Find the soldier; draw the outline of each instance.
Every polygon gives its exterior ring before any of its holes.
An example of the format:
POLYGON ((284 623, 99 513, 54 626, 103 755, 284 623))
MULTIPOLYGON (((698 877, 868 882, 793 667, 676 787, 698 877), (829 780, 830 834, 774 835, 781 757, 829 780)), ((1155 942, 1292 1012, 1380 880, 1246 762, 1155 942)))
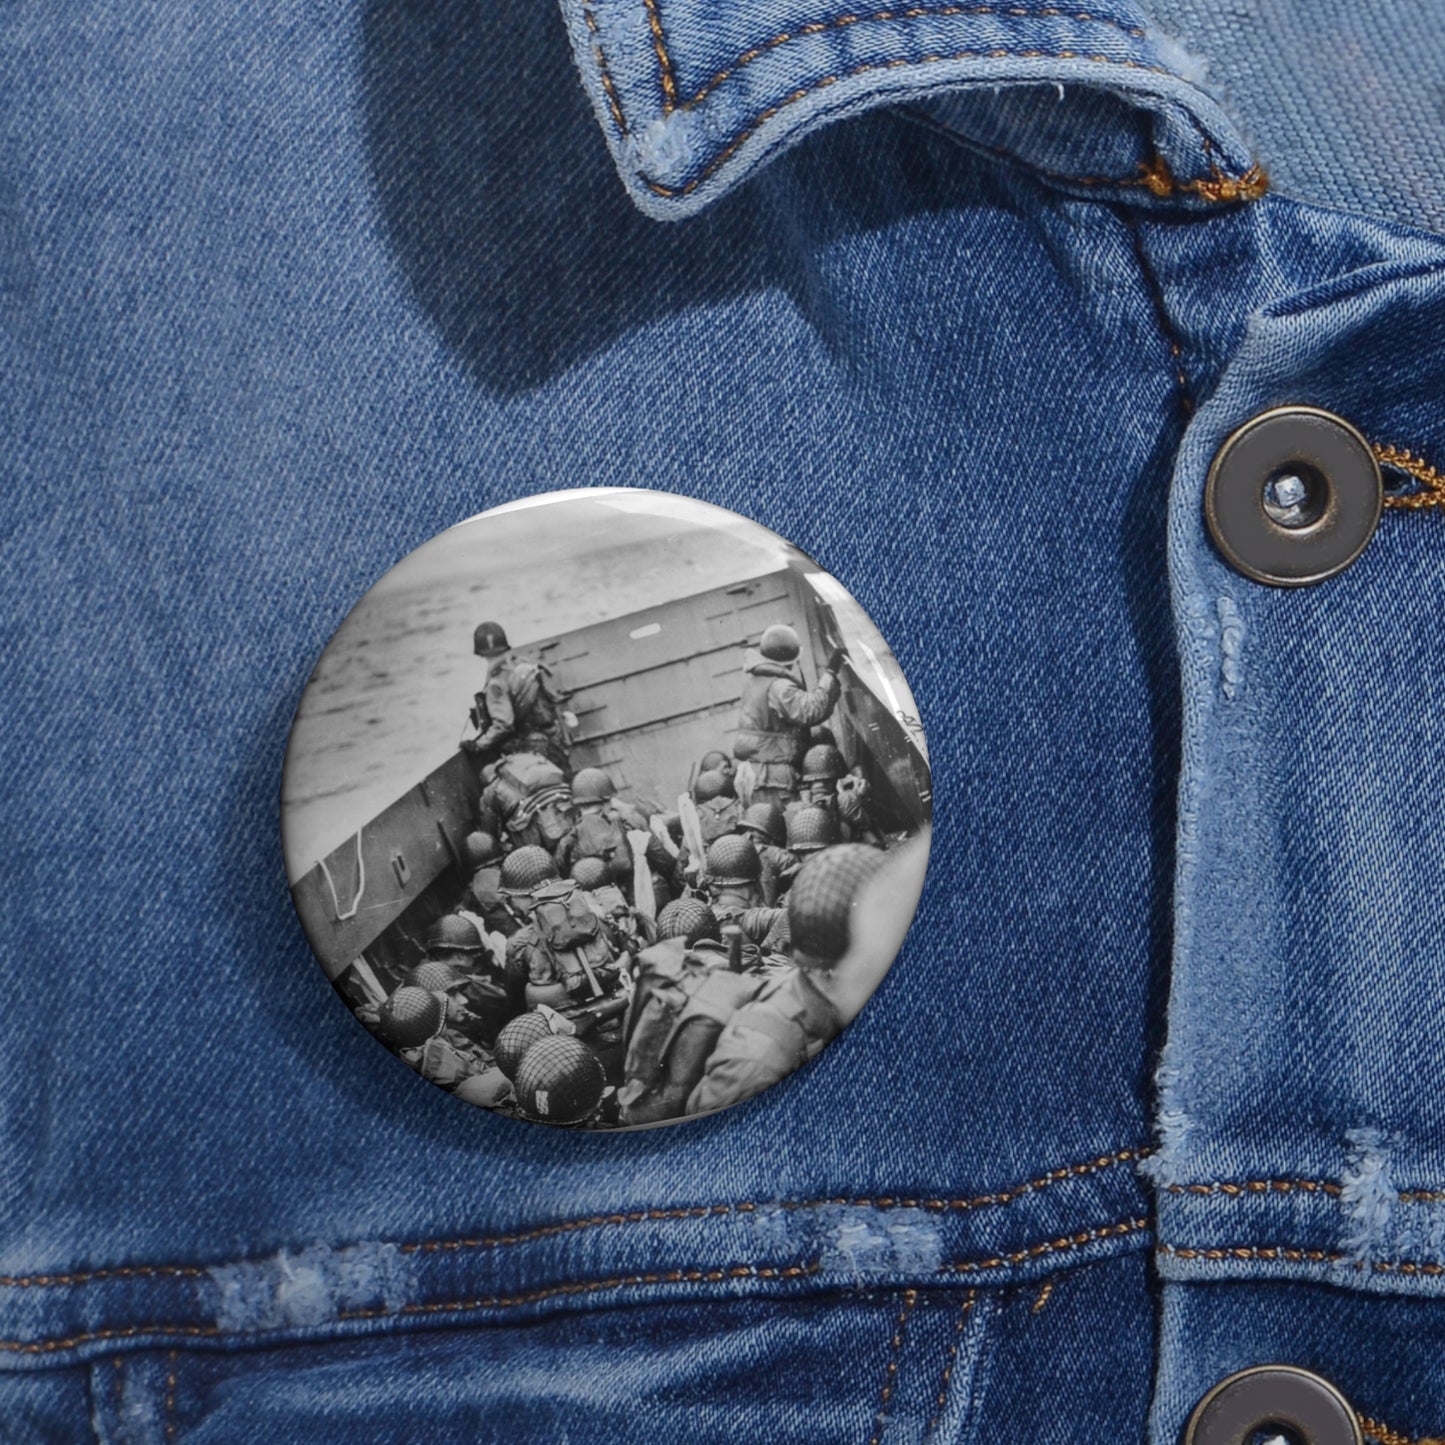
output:
POLYGON ((452 1001, 449 1007, 449 1023, 475 1042, 488 1047, 511 1014, 504 988, 501 961, 475 921, 458 914, 446 914, 436 920, 426 934, 426 960, 408 972, 403 983, 443 991, 452 1001))
POLYGON ((797 806, 786 815, 787 850, 804 863, 809 856, 840 843, 840 824, 835 810, 813 804, 797 806))
POLYGON ((547 668, 512 654, 504 629, 497 622, 483 622, 474 631, 474 652, 488 668, 484 688, 475 695, 470 718, 478 733, 461 744, 462 749, 483 764, 508 753, 529 752, 545 755, 569 776, 571 771, 568 749, 570 740, 561 710, 562 699, 549 686, 547 668))
POLYGON ((730 776, 719 771, 705 771, 698 776, 692 790, 704 842, 709 844, 719 837, 737 831, 743 809, 736 797, 730 776))
POLYGON ((618 981, 617 956, 623 951, 619 931, 600 906, 570 879, 560 879, 554 860, 541 848, 531 847, 510 854, 503 867, 503 889, 526 917, 528 922, 508 941, 506 959, 507 991, 515 1013, 542 1003, 554 1006, 600 998, 618 981))
POLYGON ((764 630, 757 650, 747 651, 740 723, 733 750, 738 766, 735 779, 738 795, 744 807, 759 801, 785 802, 796 789, 796 763, 807 742, 810 729, 830 716, 840 694, 838 672, 847 654, 834 652, 812 691, 805 688, 799 662, 800 640, 792 627, 776 623, 764 630))
POLYGON ((705 772, 718 772, 728 780, 728 791, 730 796, 736 794, 734 789, 735 765, 733 759, 725 752, 715 748, 704 755, 697 766, 699 775, 705 772))
POLYGON ((560 871, 569 874, 580 859, 595 858, 605 866, 608 881, 618 886, 631 903, 634 889, 634 860, 628 832, 647 833, 646 858, 652 875, 654 903, 659 908, 671 898, 671 886, 666 880, 672 869, 672 856, 651 830, 648 818, 638 806, 618 797, 609 773, 599 768, 583 768, 572 781, 572 801, 578 815, 574 829, 560 844, 556 855, 560 871))
POLYGON ((375 1027, 376 1035, 424 1077, 453 1092, 475 1076, 485 1075, 494 1068, 492 1057, 448 1025, 447 999, 444 992, 403 984, 381 1005, 375 1027))
POLYGON ((681 899, 667 905, 658 919, 659 942, 638 955, 637 982, 629 1008, 624 1083, 618 1094, 621 1121, 632 1126, 681 1116, 721 1031, 734 1012, 758 992, 764 980, 748 963, 757 961, 755 948, 750 961, 724 944, 717 916, 697 899, 681 899))
POLYGON ((507 938, 521 925, 506 904, 501 888, 502 852, 491 833, 476 831, 467 836, 463 848, 464 860, 472 872, 464 898, 465 906, 481 918, 487 930, 507 938))
POLYGON ((703 882, 709 896, 712 911, 722 922, 739 924, 749 936, 758 939, 766 935, 774 919, 759 916, 774 913, 768 907, 763 885, 762 861, 750 839, 734 834, 717 839, 707 850, 703 882))
POLYGON ((529 845, 542 846, 553 855, 577 822, 571 791, 563 771, 551 759, 535 753, 512 753, 484 769, 485 783, 477 809, 483 830, 504 841, 505 852, 529 845))
POLYGON ((801 865, 801 860, 785 847, 787 832, 783 810, 775 802, 759 802, 746 809, 740 820, 739 832, 752 840, 763 865, 762 883, 765 899, 770 905, 775 904, 785 895, 801 865))
POLYGON ((834 1038, 855 1011, 853 982, 839 966, 848 953, 854 924, 852 914, 860 893, 886 862, 886 855, 866 845, 846 844, 832 848, 805 863, 789 895, 787 911, 794 967, 778 975, 732 1017, 709 1057, 706 1073, 688 1098, 688 1115, 724 1107, 751 1097, 792 1072, 834 1038))
POLYGON ((803 758, 801 804, 810 804, 830 809, 839 820, 841 841, 866 842, 873 846, 882 846, 882 834, 874 825, 867 803, 867 784, 861 773, 850 771, 839 749, 832 744, 818 743, 808 749, 803 758))

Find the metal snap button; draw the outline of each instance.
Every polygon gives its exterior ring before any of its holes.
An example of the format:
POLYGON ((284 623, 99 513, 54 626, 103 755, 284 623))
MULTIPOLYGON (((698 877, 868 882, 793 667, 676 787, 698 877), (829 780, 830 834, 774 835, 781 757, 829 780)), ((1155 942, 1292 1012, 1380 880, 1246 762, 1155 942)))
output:
POLYGON ((1184 1431, 1183 1445, 1246 1445, 1263 1435, 1276 1432, 1292 1445, 1363 1445, 1362 1431, 1352 1407, 1334 1386, 1310 1371, 1282 1364, 1254 1367, 1232 1374, 1213 1387, 1197 1404, 1184 1431))
POLYGON ((1312 406, 1283 406, 1259 414, 1232 433, 1215 456, 1205 486, 1205 515, 1213 540, 1230 565, 1251 579, 1274 586, 1301 586, 1319 582, 1344 570, 1359 557, 1376 530, 1382 506, 1383 486, 1378 464, 1365 438, 1342 418, 1312 406))

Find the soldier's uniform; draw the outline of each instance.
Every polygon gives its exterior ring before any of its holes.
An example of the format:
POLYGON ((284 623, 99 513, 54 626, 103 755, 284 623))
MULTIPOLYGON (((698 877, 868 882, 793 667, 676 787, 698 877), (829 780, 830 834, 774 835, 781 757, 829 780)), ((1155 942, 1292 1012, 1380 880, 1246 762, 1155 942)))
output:
POLYGON ((806 862, 789 896, 787 913, 794 967, 779 974, 753 1000, 738 1011, 720 1035, 702 1078, 688 1098, 688 1114, 723 1107, 754 1096, 819 1052, 841 1030, 844 1020, 825 989, 828 972, 848 951, 854 898, 882 864, 884 855, 863 845, 838 845, 806 862))
POLYGON ((868 786, 861 774, 850 771, 840 751, 832 744, 815 744, 805 753, 801 767, 802 787, 798 801, 789 806, 789 813, 801 807, 812 806, 828 810, 837 822, 838 841, 865 843, 875 847, 883 846, 883 832, 875 826, 867 801, 868 786))
POLYGON ((417 1071, 433 1082, 454 1092, 471 1080, 490 1073, 496 1065, 490 1053, 447 1024, 447 999, 442 992, 404 984, 381 1005, 375 1027, 376 1034, 417 1071))
POLYGON ((508 942, 506 958, 507 994, 516 1011, 543 1003, 555 1006, 601 998, 618 982, 617 958, 624 952, 620 933, 607 911, 572 881, 553 878, 540 883, 531 890, 531 918, 508 942))
POLYGON ((478 816, 483 829, 504 841, 508 853, 529 845, 541 846, 553 855, 577 822, 571 794, 562 769, 551 759, 536 753, 523 752, 508 755, 483 770, 487 780, 478 803, 478 816))
POLYGON ((747 651, 739 728, 732 747, 739 764, 735 779, 737 793, 744 808, 756 802, 786 802, 797 786, 796 764, 808 740, 811 728, 830 716, 841 692, 838 677, 831 667, 820 672, 814 689, 806 689, 798 661, 800 642, 792 628, 775 624, 764 632, 758 649, 747 651))
POLYGON ((509 753, 530 752, 546 756, 570 776, 569 738, 560 707, 561 699, 550 688, 548 670, 538 663, 512 655, 503 629, 496 623, 480 623, 474 635, 474 651, 490 663, 485 689, 475 695, 471 718, 478 729, 477 737, 464 741, 461 748, 483 763, 509 753))
POLYGON ((558 847, 556 856, 561 874, 572 874, 579 860, 596 859, 605 867, 607 881, 619 887, 629 902, 634 902, 634 863, 628 832, 644 832, 648 838, 645 855, 652 878, 655 909, 664 906, 671 898, 672 855, 651 829, 646 815, 637 805, 617 797, 611 779, 601 768, 583 768, 573 780, 573 802, 578 814, 574 827, 558 847))

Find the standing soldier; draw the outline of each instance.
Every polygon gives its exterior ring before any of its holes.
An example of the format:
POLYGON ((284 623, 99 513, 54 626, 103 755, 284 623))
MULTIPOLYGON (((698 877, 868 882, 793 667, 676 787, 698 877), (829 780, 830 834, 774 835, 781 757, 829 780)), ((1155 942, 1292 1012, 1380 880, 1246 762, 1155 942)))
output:
POLYGON ((528 752, 543 754, 570 776, 569 739, 560 706, 562 699, 550 690, 547 668, 512 654, 504 629, 496 622, 482 622, 474 631, 474 651, 488 667, 484 690, 476 694, 470 718, 478 731, 475 737, 462 741, 462 749, 482 764, 509 753, 528 752))
POLYGON ((560 873, 570 874, 581 859, 596 859, 604 866, 608 881, 619 886, 629 901, 633 901, 634 857, 628 833, 647 833, 646 860, 653 877, 654 900, 657 907, 666 903, 672 895, 667 880, 672 870, 672 857, 650 828, 650 820, 638 806, 618 797, 610 775, 601 768, 583 768, 572 781, 572 803, 578 815, 574 829, 559 845, 556 855, 560 873))
POLYGON ((864 845, 848 844, 835 847, 805 863, 789 895, 787 911, 794 967, 763 987, 753 1002, 740 1009, 722 1032, 709 1059, 706 1072, 691 1094, 685 1112, 692 1114, 725 1107, 756 1095, 817 1054, 842 1028, 852 1013, 849 982, 836 967, 850 949, 854 905, 863 889, 885 863, 885 854, 864 845))
POLYGON ((806 745, 810 729, 830 716, 840 694, 838 673, 846 654, 835 651, 811 691, 805 688, 799 661, 800 641, 793 627, 776 623, 764 630, 757 650, 748 650, 744 665, 745 676, 739 726, 733 749, 738 765, 735 781, 738 795, 745 808, 756 802, 784 802, 793 794, 797 782, 795 766, 806 745))

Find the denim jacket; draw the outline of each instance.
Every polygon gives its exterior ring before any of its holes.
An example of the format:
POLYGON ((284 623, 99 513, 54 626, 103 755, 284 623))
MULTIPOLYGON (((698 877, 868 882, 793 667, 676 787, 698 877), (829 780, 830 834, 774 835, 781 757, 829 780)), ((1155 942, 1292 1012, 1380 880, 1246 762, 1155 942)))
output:
POLYGON ((8 1442, 381 1441, 1176 1442, 1195 1400, 1233 1369, 1284 1361, 1329 1377, 1383 1445, 1445 1432, 1445 517, 1445 249, 1438 82, 1443 30, 1427 7, 1108 5, 664 0, 406 0, 339 6, 16 1, 0 19, 0 502, 6 681, 0 755, 10 819, 0 1045, 0 1438, 8 1442), (856 595, 900 655, 931 738, 936 819, 930 877, 904 954, 857 1021, 825 1053, 749 1104, 667 1130, 613 1136, 552 1132, 466 1109, 384 1055, 336 1003, 288 906, 274 808, 287 727, 312 661, 355 599, 400 555, 482 506, 574 485, 657 487, 738 509, 806 548, 856 595), (1236 572, 1209 541, 1201 501, 1211 459, 1241 422, 1285 402, 1327 408, 1360 430, 1385 468, 1386 510, 1361 559, 1324 584, 1278 590, 1236 572))

